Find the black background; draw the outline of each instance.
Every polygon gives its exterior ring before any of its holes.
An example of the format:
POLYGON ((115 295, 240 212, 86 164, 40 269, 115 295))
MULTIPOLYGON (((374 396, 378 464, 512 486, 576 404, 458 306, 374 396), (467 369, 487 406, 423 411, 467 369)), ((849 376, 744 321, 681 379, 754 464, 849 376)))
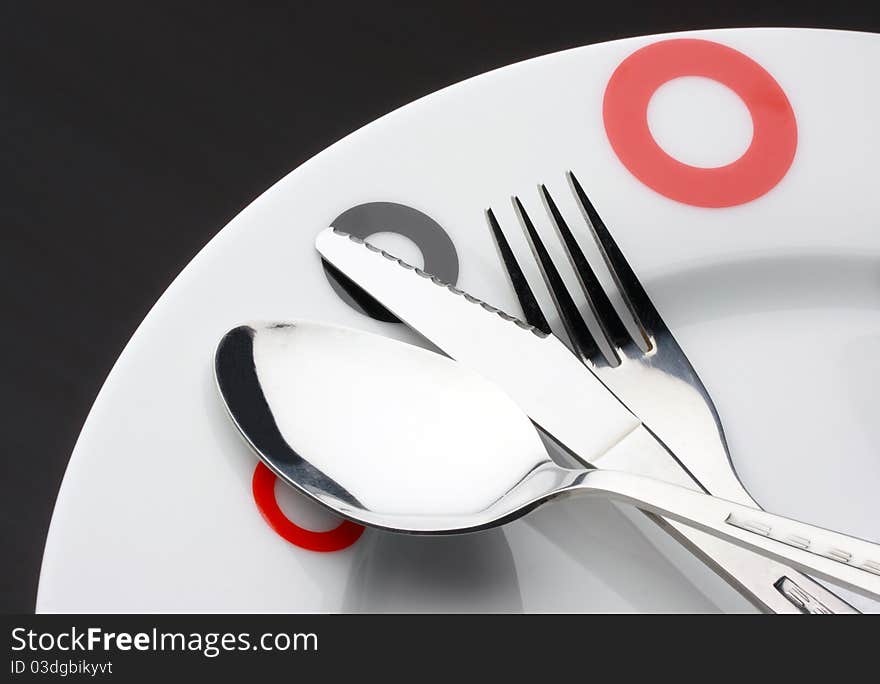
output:
POLYGON ((33 611, 41 555, 55 497, 76 436, 105 377, 130 335, 174 276, 221 227, 275 181, 334 141, 386 112, 437 89, 499 66, 560 49, 632 35, 706 27, 777 25, 880 30, 879 4, 810 3, 554 2, 339 3, 335 2, 245 3, 4 2, 0 11, 0 202, 3 235, 0 268, 6 310, 2 332, 2 406, 4 446, 0 462, 0 612, 33 611))

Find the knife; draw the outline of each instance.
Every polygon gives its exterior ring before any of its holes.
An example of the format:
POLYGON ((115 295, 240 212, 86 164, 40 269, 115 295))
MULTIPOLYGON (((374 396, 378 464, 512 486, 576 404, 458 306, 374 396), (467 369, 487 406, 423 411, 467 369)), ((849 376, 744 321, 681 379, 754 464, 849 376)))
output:
MULTIPOLYGON (((568 451, 589 465, 644 474, 685 486, 706 491, 671 452, 654 450, 643 455, 634 450, 603 450, 602 435, 615 435, 614 425, 632 415, 621 403, 619 413, 608 407, 596 415, 597 393, 604 394, 598 405, 606 407, 609 392, 597 377, 574 357, 561 341, 360 239, 332 227, 318 234, 315 246, 324 259, 443 352, 498 384, 516 401, 532 420, 568 451)), ((759 608, 779 612, 831 612, 825 605, 834 605, 834 612, 857 612, 819 584, 781 564, 766 559, 676 522, 650 516, 759 608), (799 585, 809 585, 809 591, 795 591, 799 585)))

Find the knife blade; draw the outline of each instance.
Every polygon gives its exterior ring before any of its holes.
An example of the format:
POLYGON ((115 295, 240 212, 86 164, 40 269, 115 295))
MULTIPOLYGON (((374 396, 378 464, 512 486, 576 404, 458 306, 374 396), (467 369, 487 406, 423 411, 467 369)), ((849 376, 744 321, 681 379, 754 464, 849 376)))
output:
POLYGON ((332 229, 320 233, 316 243, 319 252, 409 326, 430 340, 445 353, 505 389, 532 419, 551 435, 566 434, 582 459, 598 458, 638 426, 641 422, 584 367, 559 340, 357 238, 332 229), (526 372, 511 373, 524 359, 528 361, 526 372), (584 375, 583 381, 571 380, 584 375))

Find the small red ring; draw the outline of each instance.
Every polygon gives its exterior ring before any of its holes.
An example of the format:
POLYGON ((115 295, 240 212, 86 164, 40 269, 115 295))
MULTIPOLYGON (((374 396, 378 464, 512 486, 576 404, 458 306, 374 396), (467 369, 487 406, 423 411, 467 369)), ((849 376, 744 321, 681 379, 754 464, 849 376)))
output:
POLYGON ((782 88, 762 66, 739 51, 715 42, 696 39, 671 39, 652 44, 635 51, 618 66, 608 82, 604 96, 603 115, 606 132, 615 153, 633 175, 660 194, 680 202, 701 207, 729 207, 749 202, 763 195, 780 182, 792 164, 797 146, 797 126, 793 110, 782 88), (657 144, 649 129, 647 115, 648 104, 655 91, 666 82, 682 76, 699 76, 715 80, 732 89, 746 104, 753 122, 753 139, 747 151, 731 164, 715 168, 701 168, 682 163, 669 155, 657 144))
POLYGON ((333 529, 321 532, 309 530, 298 526, 288 519, 279 506, 275 494, 276 475, 260 461, 253 474, 252 485, 253 498, 259 511, 272 529, 283 538, 289 542, 304 549, 319 552, 330 552, 342 550, 354 544, 361 536, 365 528, 348 520, 343 520, 340 525, 333 529))

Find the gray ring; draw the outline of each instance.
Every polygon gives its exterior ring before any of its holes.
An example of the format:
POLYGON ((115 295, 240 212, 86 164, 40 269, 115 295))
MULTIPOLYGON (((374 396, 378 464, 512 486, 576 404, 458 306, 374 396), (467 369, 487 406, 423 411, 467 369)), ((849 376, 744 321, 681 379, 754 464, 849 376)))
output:
MULTIPOLYGON (((362 239, 381 232, 393 232, 408 238, 418 246, 424 258, 424 270, 446 282, 455 285, 459 274, 459 259, 453 242, 443 227, 429 216, 409 206, 391 202, 370 202, 352 207, 335 218, 329 225, 362 239)), ((324 261, 324 268, 330 284, 341 299, 358 311, 378 320, 388 322, 400 322, 393 314, 336 269, 324 261)))

